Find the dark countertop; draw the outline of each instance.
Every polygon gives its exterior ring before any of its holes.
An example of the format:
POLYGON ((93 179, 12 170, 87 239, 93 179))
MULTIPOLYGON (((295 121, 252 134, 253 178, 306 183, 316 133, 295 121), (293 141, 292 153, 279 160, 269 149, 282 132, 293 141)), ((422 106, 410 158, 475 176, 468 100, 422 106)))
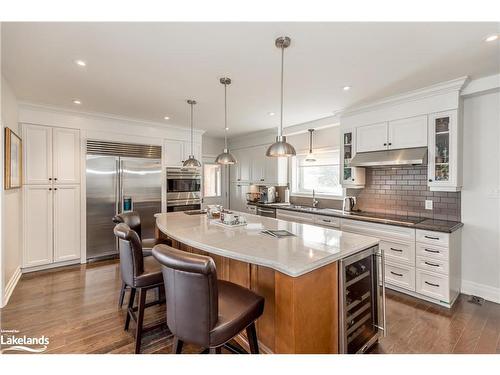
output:
POLYGON ((326 208, 298 207, 291 204, 287 205, 280 203, 274 204, 254 203, 248 202, 248 204, 264 207, 268 207, 292 211, 322 215, 327 216, 345 218, 354 220, 371 222, 412 228, 447 233, 451 233, 462 227, 464 223, 453 221, 439 220, 410 216, 401 216, 359 211, 355 212, 344 212, 341 210, 326 208))

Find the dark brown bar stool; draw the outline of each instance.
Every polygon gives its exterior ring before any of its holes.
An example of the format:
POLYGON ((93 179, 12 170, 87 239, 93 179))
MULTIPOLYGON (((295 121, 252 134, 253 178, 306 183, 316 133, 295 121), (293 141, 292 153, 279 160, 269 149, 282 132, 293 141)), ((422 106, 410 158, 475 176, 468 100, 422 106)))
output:
MULTIPOLYGON (((141 219, 139 213, 134 211, 130 211, 115 215, 112 220, 114 224, 124 223, 128 225, 132 230, 136 232, 141 240, 143 255, 146 256, 151 256, 153 247, 158 244, 164 244, 171 245, 171 241, 164 239, 148 238, 144 239, 142 238, 141 223, 141 219)), ((119 298, 119 307, 122 307, 123 305, 126 289, 127 288, 125 282, 122 281, 119 298)))
POLYGON ((177 250, 165 245, 158 245, 153 248, 153 256, 161 263, 167 302, 167 323, 174 337, 173 353, 181 353, 184 342, 195 344, 205 348, 209 348, 210 353, 220 353, 221 347, 246 328, 251 353, 259 354, 255 322, 263 314, 264 304, 264 298, 245 288, 227 281, 217 280, 216 266, 212 258, 177 250))
MULTIPOLYGON (((164 302, 159 299, 153 302, 146 304, 146 295, 148 290, 163 286, 163 278, 160 265, 154 257, 144 257, 140 240, 137 233, 124 223, 115 225, 114 232, 119 241, 120 265, 122 279, 131 290, 127 311, 127 315, 124 329, 128 330, 131 317, 136 323, 135 353, 140 353, 142 333, 146 330, 143 329, 144 312, 145 308, 164 302), (134 308, 134 302, 137 289, 139 292, 139 299, 138 306, 134 308)), ((156 328, 156 326, 148 329, 156 328)))

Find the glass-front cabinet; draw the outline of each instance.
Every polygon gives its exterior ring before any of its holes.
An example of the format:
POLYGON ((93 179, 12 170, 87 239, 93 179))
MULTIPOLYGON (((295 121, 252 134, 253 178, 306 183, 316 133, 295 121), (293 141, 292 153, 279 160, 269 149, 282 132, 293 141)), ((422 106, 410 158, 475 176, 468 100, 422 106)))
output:
POLYGON ((458 110, 436 113, 429 116, 429 136, 428 149, 429 153, 428 164, 428 185, 432 191, 460 191, 461 185, 458 174, 458 166, 459 160, 458 155, 459 151, 459 128, 457 122, 458 110))
POLYGON ((341 166, 342 186, 346 188, 363 188, 365 185, 365 172, 364 168, 356 167, 351 167, 350 163, 355 154, 355 133, 354 129, 346 129, 342 132, 341 147, 341 166))

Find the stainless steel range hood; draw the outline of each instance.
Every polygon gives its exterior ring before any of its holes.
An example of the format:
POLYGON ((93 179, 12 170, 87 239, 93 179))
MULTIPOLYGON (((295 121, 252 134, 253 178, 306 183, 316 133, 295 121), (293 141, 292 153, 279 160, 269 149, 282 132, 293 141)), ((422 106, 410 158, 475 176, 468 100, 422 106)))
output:
POLYGON ((427 165, 427 147, 420 147, 418 148, 413 148, 389 150, 357 153, 350 163, 350 166, 357 167, 369 167, 390 166, 413 165, 427 165))

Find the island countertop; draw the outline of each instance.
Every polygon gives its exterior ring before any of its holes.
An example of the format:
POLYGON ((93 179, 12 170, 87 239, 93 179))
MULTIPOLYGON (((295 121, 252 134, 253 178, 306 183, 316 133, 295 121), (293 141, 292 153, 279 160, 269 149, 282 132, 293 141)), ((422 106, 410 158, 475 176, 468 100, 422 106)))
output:
POLYGON ((206 214, 188 215, 183 212, 157 214, 156 222, 159 230, 169 237, 185 244, 213 254, 253 264, 268 267, 292 277, 297 277, 358 252, 378 244, 379 240, 373 237, 343 232, 339 230, 291 222, 259 216, 243 214, 249 223, 245 226, 227 228, 213 223, 206 214), (277 238, 261 233, 265 229, 272 230, 286 230, 294 234, 295 237, 277 238))

